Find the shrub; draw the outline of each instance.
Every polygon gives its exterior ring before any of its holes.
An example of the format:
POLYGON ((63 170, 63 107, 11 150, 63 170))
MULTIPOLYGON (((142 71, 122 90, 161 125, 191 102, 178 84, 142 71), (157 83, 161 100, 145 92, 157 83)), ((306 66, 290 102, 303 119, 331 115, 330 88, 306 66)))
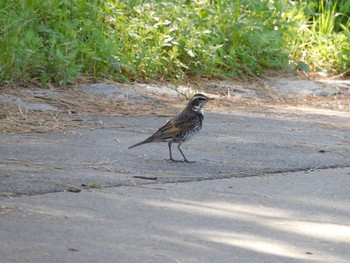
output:
POLYGON ((0 77, 2 83, 36 81, 46 83, 50 82, 64 85, 87 79, 96 80, 106 78, 120 81, 156 79, 179 81, 187 77, 202 75, 216 77, 238 77, 260 74, 264 69, 288 67, 290 63, 306 63, 312 70, 339 72, 349 68, 349 13, 349 1, 338 1, 334 4, 330 1, 320 1, 294 2, 286 0, 262 0, 258 1, 242 0, 225 1, 221 0, 202 1, 177 0, 159 1, 127 0, 123 1, 107 0, 53 0, 49 1, 37 0, 1 0, 0 5, 0 77))

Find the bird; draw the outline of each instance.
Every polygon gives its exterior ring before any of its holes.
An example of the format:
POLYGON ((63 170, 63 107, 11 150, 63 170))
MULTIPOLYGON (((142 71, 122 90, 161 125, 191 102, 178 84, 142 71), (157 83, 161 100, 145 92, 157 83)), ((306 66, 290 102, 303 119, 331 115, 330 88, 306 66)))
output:
POLYGON ((183 152, 180 148, 182 144, 190 139, 201 130, 204 117, 203 108, 207 102, 213 99, 201 93, 197 93, 190 99, 186 107, 178 114, 168 121, 161 127, 152 135, 146 139, 129 147, 129 149, 145 144, 149 143, 160 142, 167 142, 170 156, 169 160, 175 162, 179 162, 179 160, 174 160, 172 156, 172 143, 178 143, 178 149, 183 157, 185 163, 191 163, 185 156, 183 152))

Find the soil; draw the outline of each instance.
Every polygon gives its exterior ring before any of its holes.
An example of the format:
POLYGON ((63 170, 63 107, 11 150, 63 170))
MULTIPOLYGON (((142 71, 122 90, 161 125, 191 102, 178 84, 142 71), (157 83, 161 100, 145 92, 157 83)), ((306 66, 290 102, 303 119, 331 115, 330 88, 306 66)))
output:
POLYGON ((137 116, 141 115, 156 116, 171 116, 180 109, 193 94, 198 91, 204 92, 217 100, 207 108, 207 112, 231 112, 235 111, 255 113, 263 111, 272 114, 296 114, 317 109, 322 114, 335 113, 347 116, 350 112, 350 80, 321 80, 317 81, 291 74, 271 73, 266 78, 253 80, 249 82, 243 82, 232 80, 200 80, 189 84, 176 87, 170 84, 157 82, 146 84, 133 83, 129 85, 117 83, 104 83, 55 88, 51 86, 41 87, 36 86, 16 87, 5 87, 1 89, 0 98, 0 132, 4 133, 53 132, 64 132, 67 128, 82 127, 101 127, 100 123, 91 122, 86 116, 137 116))

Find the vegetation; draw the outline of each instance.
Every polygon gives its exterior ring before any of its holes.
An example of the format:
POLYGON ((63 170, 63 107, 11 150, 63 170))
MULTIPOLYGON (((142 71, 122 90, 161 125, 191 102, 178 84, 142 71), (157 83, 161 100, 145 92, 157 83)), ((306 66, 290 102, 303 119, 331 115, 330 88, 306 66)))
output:
POLYGON ((323 74, 342 73, 346 71, 349 75, 350 63, 350 1, 344 0, 340 1, 322 0, 318 1, 312 0, 307 0, 297 5, 288 15, 290 21, 293 21, 293 26, 286 28, 291 37, 284 37, 288 42, 291 49, 290 57, 297 63, 304 66, 303 69, 316 71, 323 74))
POLYGON ((239 77, 259 74, 265 69, 301 66, 305 70, 317 71, 325 73, 342 73, 350 68, 350 2, 346 0, 331 1, 323 0, 294 1, 288 0, 261 0, 257 1, 245 0, 167 0, 126 0, 122 1, 108 0, 24 0, 20 1, 2 0, 0 4, 0 83, 38 81, 44 83, 70 84, 87 79, 97 80, 103 78, 108 78, 119 81, 158 79, 180 81, 187 77, 202 75, 216 77, 239 77))
POLYGON ((102 187, 103 186, 97 183, 92 183, 87 186, 91 189, 101 189, 102 187))

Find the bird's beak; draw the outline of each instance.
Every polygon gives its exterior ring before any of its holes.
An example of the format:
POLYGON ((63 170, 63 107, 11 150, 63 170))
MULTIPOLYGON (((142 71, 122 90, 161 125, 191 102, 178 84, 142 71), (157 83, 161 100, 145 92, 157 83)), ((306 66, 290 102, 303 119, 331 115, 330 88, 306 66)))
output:
POLYGON ((207 101, 211 101, 215 100, 215 98, 208 98, 207 101))

